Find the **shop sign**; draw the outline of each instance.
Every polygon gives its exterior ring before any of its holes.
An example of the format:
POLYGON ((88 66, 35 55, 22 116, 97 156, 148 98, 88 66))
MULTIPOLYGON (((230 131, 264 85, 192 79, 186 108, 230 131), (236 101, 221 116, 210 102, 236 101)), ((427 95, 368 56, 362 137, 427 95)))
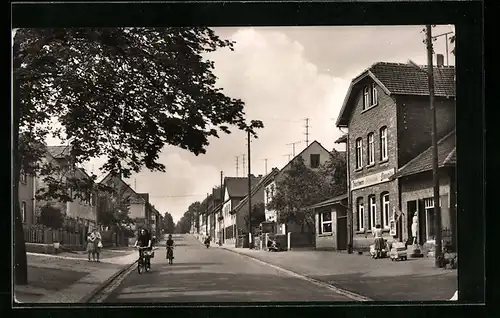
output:
POLYGON ((389 179, 395 172, 395 168, 394 168, 387 170, 362 177, 351 181, 351 190, 354 190, 366 187, 385 182, 389 181, 389 179))

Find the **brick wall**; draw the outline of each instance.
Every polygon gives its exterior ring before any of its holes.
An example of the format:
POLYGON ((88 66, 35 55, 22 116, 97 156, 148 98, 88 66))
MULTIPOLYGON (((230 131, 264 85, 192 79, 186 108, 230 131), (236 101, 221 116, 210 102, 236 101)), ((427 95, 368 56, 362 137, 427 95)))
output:
MULTIPOLYGON (((431 146, 431 134, 432 114, 430 109, 428 96, 399 96, 396 97, 398 114, 398 148, 399 152, 398 157, 400 167, 431 146)), ((439 140, 455 128, 455 103, 454 99, 436 98, 435 101, 438 137, 439 140)))

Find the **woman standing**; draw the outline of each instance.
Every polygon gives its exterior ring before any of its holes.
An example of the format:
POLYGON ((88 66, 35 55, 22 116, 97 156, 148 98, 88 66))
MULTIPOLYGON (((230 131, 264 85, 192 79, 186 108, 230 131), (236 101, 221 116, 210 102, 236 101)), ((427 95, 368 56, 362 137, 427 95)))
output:
POLYGON ((376 254, 375 258, 381 258, 382 256, 382 250, 384 249, 385 245, 385 241, 382 236, 382 231, 380 223, 379 225, 378 223, 373 231, 373 235, 375 238, 375 242, 374 242, 376 254))
POLYGON ((94 234, 94 230, 93 230, 87 234, 87 246, 88 260, 90 263, 91 259, 91 254, 93 259, 95 262, 95 245, 96 235, 94 234))
POLYGON ((102 246, 103 248, 102 241, 102 237, 100 233, 97 229, 94 229, 95 237, 96 237, 94 243, 95 241, 95 253, 97 257, 97 262, 100 262, 100 253, 102 246))

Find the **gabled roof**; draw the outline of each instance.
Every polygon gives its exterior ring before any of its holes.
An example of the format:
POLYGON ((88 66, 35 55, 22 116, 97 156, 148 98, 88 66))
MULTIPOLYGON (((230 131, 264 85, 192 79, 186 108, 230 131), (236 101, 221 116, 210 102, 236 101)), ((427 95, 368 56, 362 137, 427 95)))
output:
MULTIPOLYGON (((430 147, 421 153, 402 167, 390 178, 391 180, 406 176, 408 176, 427 171, 432 170, 432 147, 430 147)), ((455 130, 454 130, 438 141, 438 167, 453 167, 456 163, 456 139, 455 130)))
POLYGON ((314 144, 318 144, 322 150, 323 149, 326 153, 330 154, 330 151, 329 151, 317 141, 315 140, 312 142, 297 155, 284 166, 281 170, 282 171, 283 171, 290 166, 293 161, 300 156, 309 148, 314 144))
POLYGON ((312 209, 319 208, 327 206, 332 205, 339 203, 343 200, 346 200, 348 197, 347 193, 340 195, 324 201, 318 203, 308 207, 306 208, 312 209))
POLYGON ((67 145, 63 146, 46 146, 46 149, 49 154, 54 158, 57 159, 66 158, 70 156, 71 150, 71 145, 67 145))
MULTIPOLYGON (((267 184, 270 180, 274 179, 277 174, 279 173, 279 169, 273 169, 270 173, 260 179, 258 183, 254 186, 252 188, 250 193, 251 197, 253 197, 257 191, 258 191, 267 184)), ((231 214, 237 213, 248 201, 248 193, 238 204, 233 210, 232 208, 231 214)))
POLYGON ((117 182, 123 186, 125 186, 125 188, 130 190, 132 193, 134 195, 146 203, 147 201, 127 184, 123 179, 116 175, 113 175, 112 171, 99 182, 100 184, 107 185, 107 184, 110 179, 112 179, 113 182, 117 182))
MULTIPOLYGON (((420 71, 416 66, 409 64, 381 62, 377 62, 352 80, 340 112, 336 122, 336 126, 341 127, 346 127, 353 109, 352 100, 360 88, 358 84, 364 79, 370 77, 387 95, 429 96, 428 83, 428 79, 426 71, 426 66, 422 66, 420 71)), ((441 66, 439 67, 434 67, 434 72, 435 96, 440 97, 455 97, 455 66, 441 66)))
MULTIPOLYGON (((227 191, 230 198, 241 198, 245 197, 248 193, 248 177, 226 177, 224 181, 225 187, 227 191)), ((251 187, 255 186, 259 181, 260 178, 253 176, 251 179, 251 187)))

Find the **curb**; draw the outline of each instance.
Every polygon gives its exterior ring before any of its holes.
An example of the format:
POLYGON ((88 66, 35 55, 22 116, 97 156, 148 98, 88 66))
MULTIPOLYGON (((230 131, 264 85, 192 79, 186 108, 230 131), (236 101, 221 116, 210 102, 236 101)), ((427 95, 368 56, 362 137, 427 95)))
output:
POLYGON ((259 259, 253 256, 243 253, 241 253, 235 250, 226 248, 221 246, 225 250, 230 251, 236 254, 249 258, 253 260, 271 267, 291 275, 298 278, 308 281, 316 285, 324 287, 330 290, 353 300, 361 302, 368 301, 374 301, 369 298, 341 288, 337 287, 333 285, 313 278, 308 277, 304 275, 284 268, 267 262, 259 259))
POLYGON ((125 272, 132 267, 137 263, 136 259, 132 264, 126 265, 124 266, 111 276, 102 283, 95 289, 89 294, 83 297, 79 302, 80 303, 89 303, 93 298, 103 290, 114 280, 123 273, 125 272))

